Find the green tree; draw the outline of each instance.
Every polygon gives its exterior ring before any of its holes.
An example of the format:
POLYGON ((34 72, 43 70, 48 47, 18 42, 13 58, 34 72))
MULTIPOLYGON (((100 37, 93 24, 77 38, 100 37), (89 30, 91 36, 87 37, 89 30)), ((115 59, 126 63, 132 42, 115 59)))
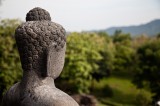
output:
POLYGON ((116 43, 121 43, 127 45, 125 44, 130 45, 130 41, 132 40, 130 34, 121 33, 123 32, 120 30, 116 30, 112 38, 113 38, 113 42, 116 43))
POLYGON ((149 86, 151 90, 155 95, 153 97, 154 100, 159 100, 160 98, 160 69, 159 71, 160 67, 160 39, 153 39, 153 40, 144 44, 140 47, 138 48, 137 53, 137 57, 138 63, 137 61, 138 66, 136 71, 134 79, 134 83, 139 87, 145 87, 147 83, 148 85, 149 83, 149 86))
POLYGON ((99 81, 101 79, 104 77, 109 76, 111 73, 114 67, 114 66, 113 62, 114 64, 115 51, 115 47, 112 41, 111 37, 109 37, 109 35, 107 33, 103 32, 98 32, 98 34, 97 32, 98 36, 102 37, 104 40, 103 39, 103 44, 102 48, 99 52, 103 58, 98 62, 99 68, 99 69, 92 74, 95 76, 93 76, 95 80, 99 81))
POLYGON ((18 52, 17 50, 15 41, 14 36, 14 32, 16 28, 21 22, 22 21, 16 20, 11 20, 7 19, 5 20, 1 20, 0 23, 0 94, 2 97, 3 92, 20 79, 22 74, 21 71, 21 67, 18 52))
MULTIPOLYGON (((68 79, 68 82, 73 82, 75 87, 76 87, 76 91, 74 92, 84 93, 85 91, 85 93, 89 92, 89 87, 91 84, 91 80, 95 78, 95 76, 93 76, 93 73, 99 73, 100 66, 99 62, 103 59, 103 57, 100 52, 101 52, 104 50, 104 46, 105 38, 97 35, 98 34, 92 33, 72 33, 68 36, 67 43, 67 47, 66 54, 65 65, 64 70, 61 76, 61 78, 66 79, 68 79), (73 80, 74 78, 74 82, 73 80)), ((105 71, 103 70, 102 70, 100 71, 105 71)))
POLYGON ((116 31, 112 38, 113 38, 113 41, 115 45, 115 53, 114 68, 114 72, 119 73, 119 72, 125 74, 125 73, 129 74, 127 73, 133 73, 131 72, 133 68, 134 67, 132 67, 134 63, 133 61, 134 59, 135 51, 132 46, 132 40, 130 34, 125 34, 120 31, 116 31))
POLYGON ((157 36, 157 38, 160 38, 160 33, 158 33, 157 36))

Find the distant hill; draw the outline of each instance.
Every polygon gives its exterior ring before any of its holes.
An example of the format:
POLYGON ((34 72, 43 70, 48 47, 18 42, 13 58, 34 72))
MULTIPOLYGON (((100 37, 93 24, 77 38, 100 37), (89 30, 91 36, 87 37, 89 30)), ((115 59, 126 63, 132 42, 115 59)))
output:
POLYGON ((100 31, 104 31, 111 35, 113 35, 116 30, 120 30, 125 33, 129 33, 134 36, 136 35, 145 34, 150 35, 148 36, 153 36, 158 34, 159 32, 160 34, 160 19, 156 19, 158 20, 154 20, 148 23, 139 25, 137 26, 127 26, 117 27, 113 27, 103 30, 100 31))

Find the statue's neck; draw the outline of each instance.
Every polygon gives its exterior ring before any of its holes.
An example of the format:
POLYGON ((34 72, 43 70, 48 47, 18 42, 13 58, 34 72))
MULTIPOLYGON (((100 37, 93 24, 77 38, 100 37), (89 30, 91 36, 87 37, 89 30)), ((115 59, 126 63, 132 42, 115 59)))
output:
POLYGON ((40 77, 33 71, 28 71, 30 72, 25 72, 23 73, 23 77, 21 83, 22 87, 28 89, 33 88, 44 85, 47 85, 51 87, 55 87, 54 80, 52 77, 40 77))

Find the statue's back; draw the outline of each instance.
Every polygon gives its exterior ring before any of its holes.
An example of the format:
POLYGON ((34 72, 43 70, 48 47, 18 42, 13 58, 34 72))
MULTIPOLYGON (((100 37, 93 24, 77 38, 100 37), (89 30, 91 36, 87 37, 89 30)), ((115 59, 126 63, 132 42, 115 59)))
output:
POLYGON ((19 99, 20 92, 18 91, 20 91, 19 84, 20 83, 17 83, 13 85, 7 92, 3 97, 2 104, 2 106, 20 106, 19 99))
POLYGON ((62 91, 56 88, 54 84, 54 79, 56 79, 60 74, 63 68, 64 64, 65 55, 66 43, 66 33, 64 28, 60 25, 56 23, 52 22, 49 14, 46 10, 39 8, 34 8, 28 12, 26 18, 26 22, 21 25, 16 29, 15 34, 16 41, 18 48, 22 65, 23 71, 23 77, 21 82, 16 84, 10 88, 4 96, 3 99, 3 105, 1 106, 78 106, 78 104, 68 95, 62 91))

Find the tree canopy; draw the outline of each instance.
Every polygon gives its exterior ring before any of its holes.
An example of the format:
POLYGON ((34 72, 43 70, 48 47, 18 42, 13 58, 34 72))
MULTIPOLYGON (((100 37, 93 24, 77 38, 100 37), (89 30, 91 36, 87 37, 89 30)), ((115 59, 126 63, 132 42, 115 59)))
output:
POLYGON ((5 20, 1 20, 0 23, 0 55, 0 92, 1 90, 0 95, 8 88, 20 79, 22 74, 21 66, 18 53, 16 46, 16 44, 14 38, 14 33, 15 29, 21 22, 18 20, 11 20, 7 19, 5 20))
MULTIPOLYGON (((67 45, 65 61, 65 65, 62 73, 56 84, 63 89, 63 88, 67 87, 70 94, 77 93, 89 93, 93 85, 92 81, 99 81, 105 77, 109 77, 113 73, 121 72, 122 73, 127 73, 127 76, 132 77, 134 84, 141 88, 149 88, 154 95, 153 100, 157 100, 160 99, 159 94, 160 96, 160 73, 159 69, 160 65, 160 40, 159 36, 150 38, 146 36, 141 36, 133 38, 128 34, 123 33, 120 31, 116 31, 114 35, 110 36, 104 32, 79 32, 81 33, 76 32, 68 33, 67 38, 67 45), (130 76, 134 74, 134 77, 130 76)), ((14 37, 14 32, 16 28, 22 21, 16 20, 12 20, 6 19, 0 21, 0 96, 12 85, 20 80, 22 75, 22 70, 18 53, 14 37)))

